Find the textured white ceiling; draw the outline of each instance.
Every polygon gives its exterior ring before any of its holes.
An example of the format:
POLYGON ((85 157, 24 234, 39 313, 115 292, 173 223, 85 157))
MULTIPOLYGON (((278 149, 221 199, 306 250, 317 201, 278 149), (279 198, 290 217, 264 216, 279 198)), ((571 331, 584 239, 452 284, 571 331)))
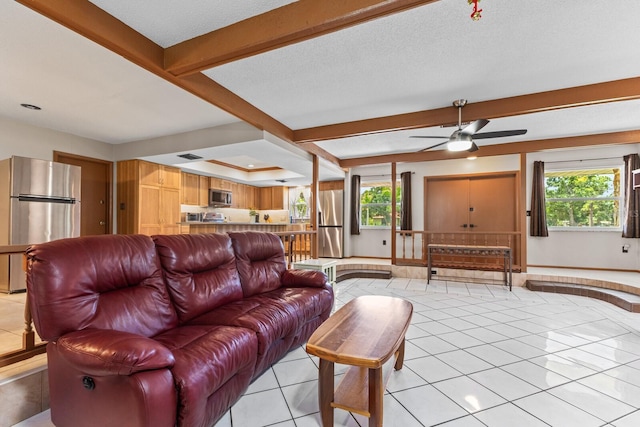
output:
MULTIPOLYGON (((469 18, 471 8, 466 0, 441 0, 434 3, 208 70, 207 75, 290 128, 295 129, 450 106, 453 99, 466 98, 470 103, 522 94, 640 76, 638 0, 525 1, 491 0, 482 1, 483 17, 478 23, 469 18)), ((0 2, 0 116, 111 143, 139 141, 237 122, 238 119, 147 72, 107 50, 15 2, 0 2), (18 106, 22 101, 43 106, 41 112, 31 112, 18 106)), ((91 0, 97 5, 160 45, 165 47, 287 4, 290 0, 182 0, 91 0)), ((479 145, 636 129, 640 128, 638 100, 492 120, 483 131, 528 128, 527 136, 484 140, 479 145)), ((408 139, 409 134, 450 134, 451 130, 437 128, 389 133, 321 142, 320 146, 339 158, 348 158, 418 150, 435 141, 408 139)), ((239 145, 237 152, 228 153, 217 147, 202 151, 213 159, 246 155, 263 160, 277 159, 279 163, 294 164, 298 157, 291 153, 284 161, 282 147, 265 140, 256 145, 239 145)))
MULTIPOLYGON (((525 135, 513 137, 478 140, 476 144, 481 148, 487 145, 544 139, 633 130, 640 128, 640 100, 603 104, 495 119, 479 132, 489 132, 513 129, 528 129, 525 135)), ((358 158, 365 150, 370 156, 418 151, 446 140, 456 127, 433 127, 429 128, 375 134, 320 142, 317 144, 340 158, 358 158), (419 139, 409 138, 413 135, 442 135, 444 139, 419 139)), ((447 146, 442 146, 434 150, 444 150, 447 146)))
POLYGON ((465 98, 474 102, 636 76, 640 74, 640 57, 637 45, 640 35, 638 20, 638 1, 632 0, 561 2, 554 0, 519 1, 507 0, 490 0, 482 3, 483 18, 476 22, 469 18, 470 7, 464 0, 444 0, 373 21, 301 43, 210 69, 204 73, 292 128, 296 129, 449 106, 454 99, 465 98))
POLYGON ((296 1, 293 0, 152 0, 88 0, 122 21, 162 47, 168 47, 203 34, 285 5, 296 1))
POLYGON ((237 122, 238 119, 133 64, 121 57, 13 1, 3 1, 0 5, 0 115, 31 124, 110 143, 121 143, 237 122), (20 107, 20 103, 31 103, 42 107, 41 111, 34 112, 20 107))

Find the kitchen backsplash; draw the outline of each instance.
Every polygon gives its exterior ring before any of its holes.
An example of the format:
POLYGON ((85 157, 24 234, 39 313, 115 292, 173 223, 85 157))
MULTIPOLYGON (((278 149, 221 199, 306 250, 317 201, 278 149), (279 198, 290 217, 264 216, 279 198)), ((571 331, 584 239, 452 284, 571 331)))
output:
MULTIPOLYGON (((181 212, 197 213, 204 212, 219 212, 224 214, 227 221, 232 222, 246 223, 255 221, 255 217, 250 217, 249 213, 249 209, 225 208, 203 208, 186 205, 181 205, 181 212)), ((290 222, 289 211, 287 210, 257 210, 260 216, 259 222, 267 222, 264 218, 265 215, 269 215, 269 222, 278 224, 279 223, 286 224, 290 222)))

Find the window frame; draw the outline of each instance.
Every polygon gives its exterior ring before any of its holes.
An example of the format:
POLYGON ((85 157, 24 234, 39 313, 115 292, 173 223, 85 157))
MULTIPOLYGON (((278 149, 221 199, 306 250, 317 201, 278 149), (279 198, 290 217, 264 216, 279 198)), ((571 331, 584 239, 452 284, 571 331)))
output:
POLYGON ((561 167, 545 167, 545 205, 548 206, 549 202, 556 201, 566 202, 594 200, 605 201, 618 201, 618 226, 612 226, 608 227, 602 226, 564 226, 550 225, 547 218, 547 226, 549 231, 572 232, 578 231, 597 232, 621 232, 623 216, 625 191, 624 184, 624 165, 622 161, 618 162, 612 162, 611 160, 607 162, 590 162, 585 165, 583 161, 569 162, 561 167), (595 197, 579 197, 551 198, 547 197, 547 186, 546 181, 548 173, 552 173, 578 171, 602 170, 603 169, 615 169, 619 170, 619 196, 595 197))

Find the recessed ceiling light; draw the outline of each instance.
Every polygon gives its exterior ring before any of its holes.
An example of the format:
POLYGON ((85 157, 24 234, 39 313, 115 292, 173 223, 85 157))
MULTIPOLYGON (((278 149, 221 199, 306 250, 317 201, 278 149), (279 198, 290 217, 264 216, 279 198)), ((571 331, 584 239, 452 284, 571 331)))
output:
POLYGON ((41 107, 31 104, 25 103, 21 103, 20 105, 25 108, 32 110, 36 110, 37 111, 42 109, 41 107))
POLYGON ((254 164, 249 164, 247 165, 249 168, 253 168, 254 166, 254 164))

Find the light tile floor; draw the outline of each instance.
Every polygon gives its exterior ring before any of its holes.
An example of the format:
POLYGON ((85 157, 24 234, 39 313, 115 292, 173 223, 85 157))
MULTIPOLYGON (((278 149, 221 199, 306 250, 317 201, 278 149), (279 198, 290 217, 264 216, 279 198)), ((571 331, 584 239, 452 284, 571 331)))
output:
MULTIPOLYGON (((404 368, 391 374, 384 400, 384 426, 389 427, 433 426, 452 427, 530 427, 546 426, 569 427, 640 427, 640 314, 632 314, 605 302, 578 296, 532 292, 518 287, 509 292, 502 286, 432 281, 428 288, 423 280, 393 279, 388 280, 352 279, 336 285, 336 310, 356 296, 370 294, 398 296, 410 300, 414 306, 414 313, 408 333, 404 368)), ((216 427, 303 427, 320 426, 317 398, 317 358, 309 357, 302 347, 293 351, 256 380, 216 427)), ((366 418, 335 409, 335 426, 368 426, 366 418)), ((52 426, 47 411, 17 425, 24 427, 52 426)), ((345 370, 337 368, 336 375, 340 376, 345 370)))

